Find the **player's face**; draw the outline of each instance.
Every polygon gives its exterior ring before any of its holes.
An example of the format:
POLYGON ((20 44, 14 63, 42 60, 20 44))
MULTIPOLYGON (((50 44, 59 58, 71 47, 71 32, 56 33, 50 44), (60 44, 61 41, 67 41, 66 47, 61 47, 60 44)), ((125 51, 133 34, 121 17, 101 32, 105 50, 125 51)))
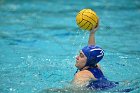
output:
POLYGON ((87 58, 81 50, 79 53, 79 56, 78 54, 76 58, 76 62, 75 66, 79 69, 83 68, 85 66, 87 59, 87 58))

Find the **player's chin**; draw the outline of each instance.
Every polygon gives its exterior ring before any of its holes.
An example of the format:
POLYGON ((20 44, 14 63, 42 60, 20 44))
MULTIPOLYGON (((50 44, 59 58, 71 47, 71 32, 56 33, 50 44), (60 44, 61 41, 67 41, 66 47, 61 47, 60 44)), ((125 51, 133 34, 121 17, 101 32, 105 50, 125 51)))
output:
POLYGON ((77 68, 77 63, 75 65, 77 68))
POLYGON ((76 61, 75 67, 79 68, 78 67, 78 63, 76 61))

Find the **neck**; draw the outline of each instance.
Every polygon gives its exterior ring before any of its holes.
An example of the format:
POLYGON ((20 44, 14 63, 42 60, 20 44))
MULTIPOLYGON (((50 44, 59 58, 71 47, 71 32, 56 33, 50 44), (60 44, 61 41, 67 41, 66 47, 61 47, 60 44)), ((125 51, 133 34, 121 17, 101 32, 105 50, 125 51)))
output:
POLYGON ((86 66, 82 68, 81 67, 80 71, 85 70, 89 68, 89 66, 86 66))
POLYGON ((94 66, 86 66, 78 70, 81 70, 79 71, 86 70, 89 68, 97 68, 99 66, 96 65, 94 66))

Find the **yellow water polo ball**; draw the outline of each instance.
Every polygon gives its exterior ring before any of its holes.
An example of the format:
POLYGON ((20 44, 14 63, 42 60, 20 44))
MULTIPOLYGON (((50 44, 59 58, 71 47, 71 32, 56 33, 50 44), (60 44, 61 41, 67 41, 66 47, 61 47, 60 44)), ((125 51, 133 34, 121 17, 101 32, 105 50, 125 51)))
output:
POLYGON ((76 18, 76 22, 79 27, 84 30, 92 30, 92 28, 96 27, 98 22, 98 17, 94 11, 90 9, 85 9, 81 10, 77 15, 76 18))

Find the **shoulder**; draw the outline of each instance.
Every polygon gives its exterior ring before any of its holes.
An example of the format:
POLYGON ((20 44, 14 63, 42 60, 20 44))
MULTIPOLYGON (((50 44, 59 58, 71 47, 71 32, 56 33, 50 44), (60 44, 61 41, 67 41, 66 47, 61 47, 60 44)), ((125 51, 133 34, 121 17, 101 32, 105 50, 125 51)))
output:
POLYGON ((76 78, 84 78, 91 79, 95 79, 94 75, 89 71, 87 70, 82 70, 84 71, 80 71, 77 73, 75 75, 76 78))
POLYGON ((76 73, 73 81, 73 84, 78 87, 82 87, 88 84, 91 79, 94 78, 94 77, 91 72, 87 70, 82 70, 84 71, 80 71, 76 73))
POLYGON ((80 72, 76 73, 73 81, 73 84, 78 87, 83 87, 88 84, 91 79, 96 80, 96 79, 92 74, 91 72, 87 70, 82 70, 84 71, 78 71, 80 72))

